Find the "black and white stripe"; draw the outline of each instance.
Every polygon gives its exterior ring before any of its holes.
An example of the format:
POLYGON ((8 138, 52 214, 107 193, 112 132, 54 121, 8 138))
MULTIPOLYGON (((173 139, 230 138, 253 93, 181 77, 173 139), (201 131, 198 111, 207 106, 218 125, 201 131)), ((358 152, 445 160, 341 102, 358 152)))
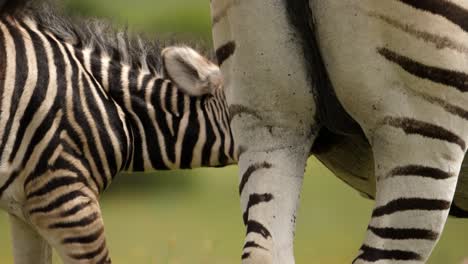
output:
POLYGON ((239 161, 241 173, 240 184, 241 202, 248 231, 250 222, 264 227, 271 236, 255 236, 248 233, 242 258, 244 263, 294 263, 291 236, 284 235, 285 230, 294 230, 294 223, 284 224, 287 217, 294 218, 294 211, 288 210, 296 205, 300 188, 292 189, 279 178, 289 176, 292 181, 305 164, 305 160, 293 163, 277 145, 288 146, 301 158, 309 153, 298 153, 300 144, 307 146, 319 134, 328 133, 334 136, 318 136, 312 149, 321 160, 348 184, 370 197, 375 197, 376 203, 367 232, 367 237, 354 263, 425 263, 439 238, 448 214, 466 218, 468 210, 468 189, 466 172, 458 176, 467 147, 468 69, 465 64, 468 51, 468 5, 462 1, 440 0, 421 1, 395 0, 382 2, 349 0, 317 1, 211 1, 215 47, 227 84, 227 97, 235 139, 242 149, 239 161), (285 116, 301 125, 308 120, 299 117, 301 105, 304 113, 309 113, 309 125, 313 128, 308 138, 298 136, 310 131, 296 129, 297 134, 280 131, 285 124, 272 119, 285 116), (300 99, 292 100, 295 95, 306 91, 313 92, 316 112, 310 112, 300 99), (300 72, 300 64, 308 75, 289 79, 291 72, 300 72), (304 83, 313 82, 297 88, 300 77, 304 83), (290 86, 281 83, 285 78, 289 80, 290 86), (267 62, 278 61, 285 60, 277 64, 267 62))
POLYGON ((15 255, 20 256, 23 249, 29 248, 36 253, 22 258, 28 263, 50 263, 50 248, 44 245, 49 244, 55 248, 65 263, 110 263, 110 257, 105 241, 104 228, 98 197, 110 184, 119 171, 143 171, 228 165, 235 161, 237 152, 231 134, 227 109, 218 67, 188 47, 171 47, 149 51, 140 39, 136 51, 131 50, 132 40, 118 33, 98 32, 104 28, 82 20, 83 29, 44 7, 26 3, 26 7, 4 9, 0 21, 0 203, 12 216, 15 255), (24 237, 14 235, 25 230, 14 229, 21 223, 28 228, 30 241, 18 241, 24 237), (116 41, 96 38, 99 33, 115 35, 116 41), (22 210, 9 205, 17 202, 22 210))

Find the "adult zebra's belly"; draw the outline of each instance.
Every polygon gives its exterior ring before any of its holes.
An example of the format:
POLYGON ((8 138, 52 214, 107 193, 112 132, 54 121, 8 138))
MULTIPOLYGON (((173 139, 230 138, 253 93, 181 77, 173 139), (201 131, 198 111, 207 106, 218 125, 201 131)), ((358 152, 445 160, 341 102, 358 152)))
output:
POLYGON ((366 197, 371 198, 375 197, 375 186, 373 157, 371 148, 366 138, 362 135, 349 136, 337 135, 328 131, 327 129, 322 129, 313 147, 312 152, 322 164, 323 164, 339 178, 347 184, 362 194, 366 197))
MULTIPOLYGON (((457 188, 454 200, 454 204, 465 211, 468 212, 468 161, 466 157, 467 156, 465 156, 460 172, 459 180, 458 181, 457 188)), ((465 214, 468 215, 468 213, 465 214)))
MULTIPOLYGON (((366 197, 372 199, 375 197, 374 161, 372 151, 369 143, 366 138, 362 135, 345 136, 333 134, 325 130, 323 134, 322 131, 317 139, 312 152, 318 159, 322 163, 336 175, 340 179, 366 197)), ((461 169, 454 201, 454 205, 468 212, 468 160, 465 156, 461 169)))

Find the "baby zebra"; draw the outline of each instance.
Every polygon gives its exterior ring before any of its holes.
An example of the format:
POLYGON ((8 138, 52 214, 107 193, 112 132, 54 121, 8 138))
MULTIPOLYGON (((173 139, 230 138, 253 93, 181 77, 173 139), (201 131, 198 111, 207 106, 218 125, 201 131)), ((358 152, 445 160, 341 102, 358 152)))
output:
POLYGON ((76 21, 61 17, 46 4, 32 4, 27 1, 5 1, 0 19, 0 206, 10 214, 15 263, 51 264, 51 246, 55 248, 65 263, 112 263, 106 244, 103 222, 98 197, 109 185, 119 171, 141 171, 227 165, 233 163, 237 154, 230 131, 221 75, 217 66, 190 48, 184 47, 169 47, 161 50, 158 44, 150 44, 128 38, 125 33, 110 33, 102 22, 76 21))

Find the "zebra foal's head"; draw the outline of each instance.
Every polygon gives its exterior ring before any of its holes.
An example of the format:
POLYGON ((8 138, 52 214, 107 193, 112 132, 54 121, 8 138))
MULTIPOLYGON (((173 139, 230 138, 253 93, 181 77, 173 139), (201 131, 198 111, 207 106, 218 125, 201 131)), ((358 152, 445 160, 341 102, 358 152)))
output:
POLYGON ((204 130, 196 134, 210 145, 211 150, 209 153, 206 146, 202 150, 195 147, 199 154, 202 160, 201 164, 205 165, 223 165, 232 164, 237 161, 239 150, 235 144, 231 133, 229 108, 225 97, 224 80, 219 66, 191 48, 184 46, 170 46, 163 49, 161 53, 161 70, 164 79, 169 79, 174 85, 178 89, 183 93, 200 102, 198 109, 192 109, 197 113, 199 123, 193 127, 204 126, 204 130), (204 115, 203 119, 200 119, 200 115, 204 115), (202 110, 205 114, 198 112, 202 110))

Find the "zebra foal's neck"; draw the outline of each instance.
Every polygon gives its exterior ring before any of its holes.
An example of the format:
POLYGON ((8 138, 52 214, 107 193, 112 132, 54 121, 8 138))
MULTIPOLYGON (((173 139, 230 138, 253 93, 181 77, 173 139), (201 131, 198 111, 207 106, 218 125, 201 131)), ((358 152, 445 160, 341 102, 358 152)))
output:
MULTIPOLYGON (((70 145, 77 149, 88 146, 90 159, 100 159, 102 163, 89 165, 101 169, 102 174, 111 175, 120 170, 139 171, 228 165, 235 162, 236 152, 231 134, 221 76, 217 66, 190 48, 182 46, 172 46, 162 49, 160 44, 131 39, 124 33, 108 32, 107 26, 97 22, 83 20, 77 21, 62 17, 44 8, 25 8, 26 11, 2 16, 0 23, 4 53, 2 69, 6 79, 3 93, 11 93, 12 103, 16 106, 15 97, 31 93, 47 93, 48 82, 57 86, 58 92, 47 96, 64 98, 52 99, 56 108, 64 107, 66 122, 73 120, 71 127, 78 129, 66 135, 70 145), (57 70, 57 76, 51 76, 52 68, 57 70), (83 112, 83 116, 76 118, 76 112, 83 112)), ((2 154, 2 165, 5 158, 2 154)), ((7 117, 0 118, 0 122, 7 117)))
POLYGON ((205 68, 210 68, 207 78, 213 77, 220 78, 219 68, 187 47, 169 47, 162 51, 161 66, 161 71, 151 71, 147 65, 137 66, 114 59, 99 51, 87 50, 81 51, 85 57, 89 57, 89 63, 84 62, 88 70, 97 81, 124 110, 128 118, 133 134, 133 156, 129 165, 129 170, 140 171, 155 169, 169 169, 227 165, 234 162, 235 151, 230 129, 226 104, 221 80, 203 80, 207 83, 197 83, 205 68))

